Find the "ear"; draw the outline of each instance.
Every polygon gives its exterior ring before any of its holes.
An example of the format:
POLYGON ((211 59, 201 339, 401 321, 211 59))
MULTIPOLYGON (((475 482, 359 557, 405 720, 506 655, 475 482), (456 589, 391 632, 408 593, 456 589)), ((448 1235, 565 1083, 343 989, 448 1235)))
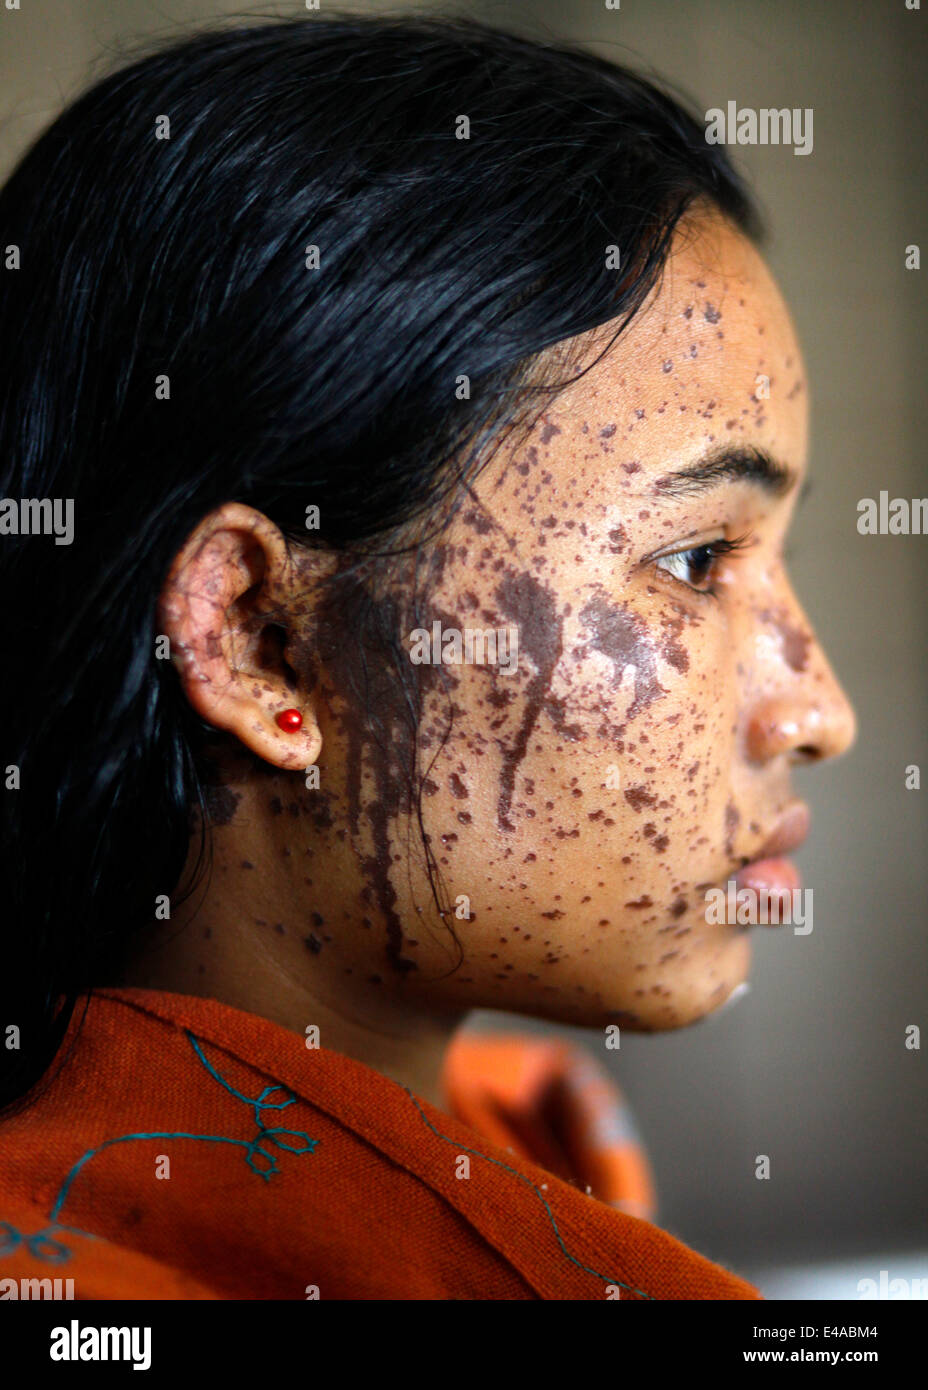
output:
POLYGON ((315 560, 321 576, 333 562, 327 552, 311 552, 307 566, 295 564, 282 532, 262 513, 239 503, 228 503, 203 519, 174 560, 161 594, 158 611, 160 631, 170 638, 171 656, 190 704, 207 723, 232 734, 254 754, 276 767, 297 772, 316 762, 322 747, 317 702, 284 655, 295 638, 296 611, 305 615, 315 560), (284 732, 275 721, 278 713, 295 707, 303 717, 297 732, 284 732))

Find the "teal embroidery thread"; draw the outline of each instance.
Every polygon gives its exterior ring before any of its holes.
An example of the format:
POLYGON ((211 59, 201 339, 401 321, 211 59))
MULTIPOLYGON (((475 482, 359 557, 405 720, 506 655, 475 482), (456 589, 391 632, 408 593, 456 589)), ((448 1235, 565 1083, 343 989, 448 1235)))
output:
POLYGON ((313 1152, 320 1141, 312 1138, 306 1133, 277 1126, 266 1127, 261 1111, 282 1111, 298 1100, 279 1084, 267 1086, 257 1098, 245 1096, 228 1082, 208 1060, 197 1038, 188 1029, 185 1034, 199 1060, 210 1075, 236 1099, 253 1108, 254 1121, 259 1133, 251 1140, 235 1139, 229 1136, 196 1134, 184 1132, 139 1132, 115 1137, 86 1152, 74 1165, 64 1179, 49 1216, 49 1224, 41 1231, 25 1235, 7 1222, 0 1222, 0 1258, 11 1253, 23 1243, 34 1257, 52 1263, 62 1263, 71 1257, 72 1251, 53 1236, 60 1232, 69 1232, 93 1239, 93 1234, 64 1224, 57 1219, 75 1179, 82 1170, 96 1155, 117 1144, 140 1140, 175 1139, 227 1144, 246 1149, 245 1160, 252 1171, 267 1182, 279 1170, 278 1157, 261 1146, 263 1141, 297 1156, 313 1152), (269 1098, 278 1091, 286 1098, 273 1101, 269 1098), (301 1140, 302 1144, 290 1143, 286 1140, 301 1140))
POLYGON ((543 1204, 560 1248, 565 1257, 583 1271, 590 1274, 606 1283, 627 1289, 650 1301, 657 1301, 653 1296, 649 1295, 643 1290, 611 1276, 606 1275, 583 1264, 567 1250, 550 1207, 542 1193, 524 1174, 500 1161, 478 1151, 459 1144, 450 1137, 441 1133, 428 1119, 416 1098, 408 1087, 404 1087, 417 1109, 424 1123, 436 1136, 451 1144, 460 1152, 468 1153, 481 1158, 511 1174, 527 1185, 543 1204))

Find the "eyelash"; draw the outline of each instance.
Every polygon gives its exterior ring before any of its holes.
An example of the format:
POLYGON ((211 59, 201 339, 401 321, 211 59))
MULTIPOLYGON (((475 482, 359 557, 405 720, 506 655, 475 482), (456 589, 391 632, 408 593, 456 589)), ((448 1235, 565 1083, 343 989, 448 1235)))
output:
POLYGON ((686 561, 688 557, 699 555, 708 556, 705 566, 707 576, 711 575, 718 561, 748 547, 751 538, 748 533, 740 537, 731 539, 723 537, 680 551, 668 553, 657 558, 656 565, 678 582, 685 584, 694 592, 711 597, 717 597, 717 592, 710 582, 705 588, 701 588, 671 571, 659 562, 670 560, 686 561))

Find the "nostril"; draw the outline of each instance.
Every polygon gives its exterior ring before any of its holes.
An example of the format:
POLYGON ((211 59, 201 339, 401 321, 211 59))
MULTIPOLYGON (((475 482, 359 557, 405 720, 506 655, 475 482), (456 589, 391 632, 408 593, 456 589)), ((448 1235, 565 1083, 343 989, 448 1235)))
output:
POLYGON ((794 760, 799 763, 810 763, 820 760, 822 756, 821 750, 817 747, 812 745, 800 745, 794 751, 794 760))

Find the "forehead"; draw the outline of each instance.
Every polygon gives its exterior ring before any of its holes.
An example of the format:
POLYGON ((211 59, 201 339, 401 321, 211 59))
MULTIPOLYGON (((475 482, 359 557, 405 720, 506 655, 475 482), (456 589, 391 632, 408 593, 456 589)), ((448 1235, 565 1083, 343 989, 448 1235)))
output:
POLYGON ((546 420, 555 420, 565 443, 580 440, 639 464, 643 478, 665 471, 671 459, 681 465, 712 448, 751 445, 763 448, 800 473, 804 467, 807 444, 807 390, 801 354, 787 307, 763 259, 747 239, 720 217, 707 216, 681 224, 660 282, 636 317, 599 361, 595 360, 619 325, 615 321, 587 337, 582 364, 595 363, 558 397, 546 420))

